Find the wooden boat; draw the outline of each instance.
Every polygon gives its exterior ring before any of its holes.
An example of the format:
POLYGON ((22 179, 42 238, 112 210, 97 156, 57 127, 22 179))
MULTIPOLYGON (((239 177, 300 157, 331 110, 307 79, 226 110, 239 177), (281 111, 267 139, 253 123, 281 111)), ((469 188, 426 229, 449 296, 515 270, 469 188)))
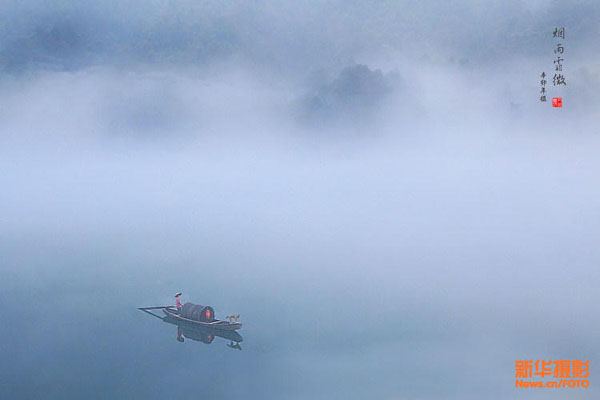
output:
POLYGON ((208 344, 212 343, 215 337, 219 337, 231 341, 231 343, 227 346, 237 348, 241 350, 239 343, 243 342, 243 337, 239 334, 237 330, 223 330, 208 328, 195 324, 191 324, 179 321, 169 316, 166 316, 162 318, 162 321, 178 327, 178 338, 180 334, 187 339, 198 341, 208 344))
POLYGON ((166 317, 173 320, 178 322, 187 324, 191 326, 199 326, 212 329, 218 330, 231 331, 236 330, 242 328, 242 323, 238 322, 231 322, 219 320, 215 320, 211 322, 198 321, 182 317, 178 311, 175 307, 165 307, 161 309, 166 316, 166 317))

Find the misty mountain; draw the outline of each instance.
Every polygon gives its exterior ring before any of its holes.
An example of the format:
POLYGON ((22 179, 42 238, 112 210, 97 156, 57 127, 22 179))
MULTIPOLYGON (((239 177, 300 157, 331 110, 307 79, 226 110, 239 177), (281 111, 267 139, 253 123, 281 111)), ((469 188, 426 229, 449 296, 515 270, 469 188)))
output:
POLYGON ((307 69, 327 67, 339 68, 368 55, 387 53, 400 53, 408 60, 435 54, 443 61, 453 58, 477 65, 501 62, 511 57, 546 54, 554 25, 568 26, 569 52, 584 48, 589 44, 598 49, 597 23, 600 13, 594 1, 580 0, 565 5, 556 1, 525 2, 514 0, 488 6, 470 1, 452 2, 342 1, 284 2, 276 4, 260 1, 249 5, 244 2, 194 1, 96 2, 91 1, 50 3, 30 0, 7 5, 0 13, 0 65, 4 71, 17 72, 30 68, 74 69, 96 64, 150 63, 172 64, 176 63, 203 64, 225 60, 250 63, 264 67, 273 66, 282 71, 303 71, 307 69))
POLYGON ((5 71, 15 73, 22 72, 34 67, 50 69, 70 69, 84 66, 90 63, 92 56, 98 53, 98 49, 91 48, 90 43, 92 39, 89 32, 85 32, 79 24, 68 21, 63 21, 57 24, 36 26, 32 32, 6 43, 0 52, 0 58, 2 67, 5 71))
POLYGON ((314 91, 301 98, 298 103, 298 117, 300 121, 310 125, 314 124, 347 122, 351 123, 372 117, 381 104, 394 90, 397 85, 393 78, 399 78, 394 75, 384 75, 381 70, 371 70, 367 65, 359 65, 343 68, 334 79, 317 87, 314 91))

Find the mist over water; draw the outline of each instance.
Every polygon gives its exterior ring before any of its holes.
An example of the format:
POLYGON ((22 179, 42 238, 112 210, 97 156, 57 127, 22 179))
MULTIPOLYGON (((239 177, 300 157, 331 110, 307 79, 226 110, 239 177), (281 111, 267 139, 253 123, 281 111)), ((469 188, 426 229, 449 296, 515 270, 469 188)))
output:
POLYGON ((597 353, 600 216, 598 208, 598 92, 600 88, 597 27, 591 23, 599 8, 593 2, 575 2, 561 21, 554 17, 559 2, 509 3, 487 11, 468 1, 454 7, 346 2, 250 6, 240 3, 146 2, 121 2, 119 13, 107 2, 60 3, 33 11, 38 2, 8 3, 2 15, 0 94, 0 301, 4 323, 0 327, 0 397, 9 399, 118 398, 162 399, 169 398, 365 399, 596 398, 594 367, 597 353), (178 290, 186 301, 212 305, 220 319, 231 313, 241 313, 242 352, 228 348, 220 337, 210 344, 176 340, 176 327, 139 312, 136 307, 169 304, 178 290), (590 389, 514 389, 514 361, 521 359, 590 359, 590 389), (565 65, 568 85, 549 94, 563 96, 565 106, 559 110, 539 102, 539 73, 552 69, 553 26, 567 26, 565 65))

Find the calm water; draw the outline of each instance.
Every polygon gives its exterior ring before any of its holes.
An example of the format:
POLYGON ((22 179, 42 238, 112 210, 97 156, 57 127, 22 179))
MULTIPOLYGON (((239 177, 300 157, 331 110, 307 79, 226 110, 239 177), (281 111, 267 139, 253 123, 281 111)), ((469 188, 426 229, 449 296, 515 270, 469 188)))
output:
POLYGON ((568 158, 533 159, 534 149, 503 155, 489 162, 461 160, 455 153, 443 158, 427 152, 398 161, 399 149, 329 161, 296 155, 293 161, 265 151, 261 159, 228 150, 212 156, 196 151, 170 158, 161 153, 101 156, 39 161, 22 165, 17 174, 3 177, 5 211, 0 246, 2 323, 0 327, 0 399, 195 399, 199 398, 296 399, 561 399, 572 393, 579 399, 596 399, 594 364, 597 355, 599 258, 597 206, 587 200, 598 194, 594 181, 595 158, 583 147, 568 158), (229 341, 217 337, 210 345, 192 340, 177 342, 175 327, 138 311, 137 307, 170 304, 179 290, 185 301, 213 305, 218 318, 234 312, 242 315, 242 351, 228 347, 229 341), (591 359, 591 388, 577 391, 529 391, 514 388, 514 364, 517 359, 591 359))
MULTIPOLYGON (((524 306, 521 302, 535 301, 535 295, 522 294, 513 301, 499 291, 488 291, 497 285, 482 277, 475 279, 485 290, 472 287, 473 279, 465 286, 451 279, 452 273, 438 270, 434 273, 419 271, 428 261, 415 262, 416 270, 400 272, 390 265, 369 266, 367 260, 357 257, 347 273, 339 273, 340 261, 309 241, 302 252, 286 262, 276 254, 261 256, 242 244, 237 254, 219 254, 219 249, 208 249, 205 258, 196 250, 169 264, 165 259, 167 250, 152 245, 130 249, 123 242, 109 249, 98 240, 53 243, 56 247, 22 238, 23 242, 35 245, 35 252, 25 252, 27 245, 4 247, 2 261, 11 266, 2 282, 2 382, 0 397, 7 399, 123 398, 156 399, 230 398, 345 399, 479 398, 492 390, 500 398, 541 398, 512 389, 514 360, 527 356, 590 357, 597 351, 591 332, 580 331, 544 318, 538 306, 524 306), (176 327, 137 311, 136 307, 171 303, 174 291, 183 290, 185 300, 214 305, 218 317, 234 311, 240 313, 244 322, 242 350, 230 348, 226 339, 217 338, 210 344, 176 340, 176 327), (330 269, 314 264, 319 260, 330 269)), ((583 327, 583 310, 561 314, 575 326, 583 327)), ((495 280, 514 279, 496 273, 495 280)), ((584 394, 589 398, 595 391, 592 387, 584 394)))

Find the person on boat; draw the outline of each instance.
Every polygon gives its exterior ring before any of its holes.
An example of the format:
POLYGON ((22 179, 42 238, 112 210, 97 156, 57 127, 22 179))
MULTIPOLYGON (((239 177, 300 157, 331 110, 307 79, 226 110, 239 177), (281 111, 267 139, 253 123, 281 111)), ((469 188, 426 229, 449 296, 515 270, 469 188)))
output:
POLYGON ((183 293, 179 292, 175 295, 176 303, 176 307, 178 312, 181 313, 181 312, 183 305, 182 305, 180 297, 182 294, 183 293))

